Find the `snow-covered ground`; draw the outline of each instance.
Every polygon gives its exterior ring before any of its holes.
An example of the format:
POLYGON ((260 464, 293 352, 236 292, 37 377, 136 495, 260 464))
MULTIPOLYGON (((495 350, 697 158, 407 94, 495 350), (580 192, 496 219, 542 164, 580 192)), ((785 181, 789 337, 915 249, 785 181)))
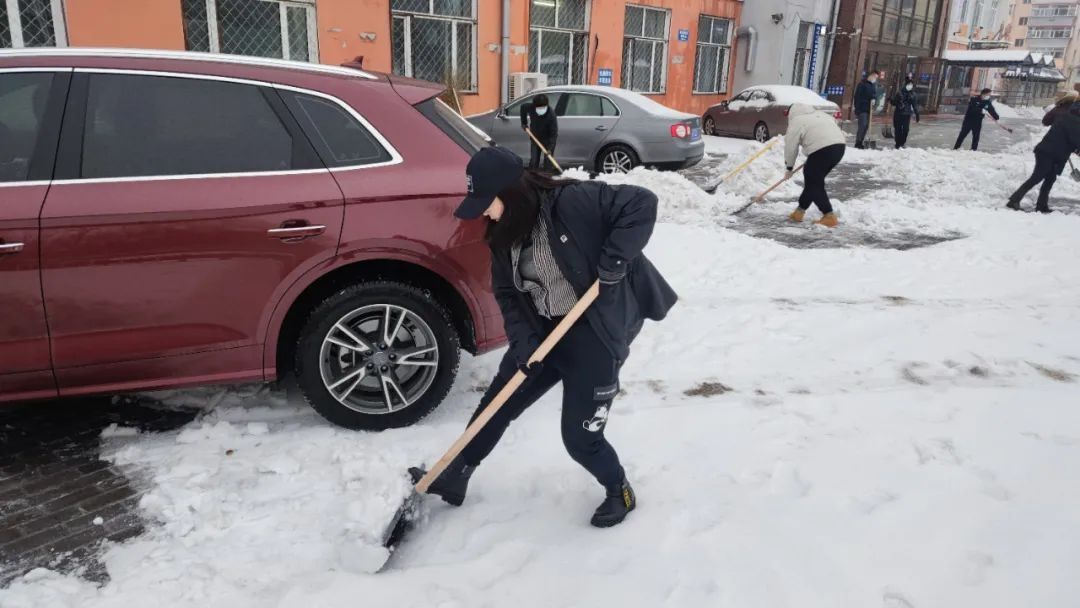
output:
MULTIPOLYGON (((205 407, 203 416, 176 433, 139 434, 113 429, 102 438, 105 455, 147 485, 141 509, 159 523, 142 537, 106 549, 109 583, 102 587, 39 569, 0 591, 2 608, 45 607, 338 607, 623 606, 971 608, 1080 606, 1080 268, 1080 216, 1021 214, 1002 209, 1007 194, 1031 171, 1033 139, 1001 155, 940 150, 849 151, 846 160, 870 181, 903 183, 836 201, 841 221, 836 248, 804 250, 738 232, 739 222, 771 219, 791 238, 816 239, 828 229, 784 224, 791 202, 765 202, 736 217, 728 214, 783 173, 779 145, 711 197, 677 174, 639 170, 611 181, 648 185, 662 197, 661 221, 647 252, 682 295, 668 320, 646 326, 626 367, 608 429, 638 494, 639 508, 619 527, 598 531, 587 524, 601 490, 562 450, 558 427, 558 390, 523 415, 474 477, 466 505, 455 509, 429 498, 418 526, 380 574, 366 573, 383 561, 374 536, 406 490, 405 467, 435 460, 456 437, 493 372, 499 354, 464 360, 459 381, 445 405, 418 426, 374 435, 338 431, 286 396, 259 387, 170 393, 165 402, 205 407), (935 246, 904 251, 862 248, 845 234, 906 233, 963 236, 935 246)), ((709 153, 729 155, 716 171, 718 177, 760 146, 756 142, 710 139, 709 153)), ((1080 199, 1080 185, 1064 177, 1055 193, 1080 199)), ((792 201, 800 188, 787 183, 769 199, 792 201)))

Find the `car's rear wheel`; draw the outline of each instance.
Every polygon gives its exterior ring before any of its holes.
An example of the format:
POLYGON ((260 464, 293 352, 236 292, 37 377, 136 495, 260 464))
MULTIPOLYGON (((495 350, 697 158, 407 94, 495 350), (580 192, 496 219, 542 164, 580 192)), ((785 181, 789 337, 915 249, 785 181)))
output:
POLYGON ((770 134, 768 126, 764 122, 760 122, 755 125, 754 132, 754 139, 759 142, 763 143, 769 140, 770 134))
POLYGON ((411 425, 433 411, 446 396, 455 377, 459 362, 459 338, 445 308, 424 291, 401 283, 379 281, 359 284, 335 293, 316 306, 301 332, 295 360, 296 375, 301 389, 311 406, 331 423, 354 429, 380 430, 411 425))
POLYGON ((703 120, 703 130, 706 135, 716 135, 715 120, 710 116, 706 115, 703 120))
POLYGON ((610 174, 615 173, 626 173, 641 163, 636 154, 630 147, 620 144, 607 147, 600 153, 597 164, 601 172, 610 174))

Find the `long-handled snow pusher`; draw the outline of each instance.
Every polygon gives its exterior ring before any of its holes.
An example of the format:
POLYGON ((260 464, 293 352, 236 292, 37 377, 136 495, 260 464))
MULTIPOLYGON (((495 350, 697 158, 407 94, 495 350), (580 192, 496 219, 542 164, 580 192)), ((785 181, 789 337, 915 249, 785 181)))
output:
MULTIPOLYGON (((383 546, 391 549, 397 546, 409 528, 420 497, 441 474, 526 380, 527 376, 519 370, 440 459, 414 486, 414 490, 405 500, 385 530, 383 537, 383 546)), ((542 362, 551 351, 593 303, 599 295, 599 282, 595 282, 586 292, 569 312, 557 325, 529 358, 529 363, 542 362)))
POLYGON ((995 119, 995 124, 1002 128, 1011 134, 1015 131, 1014 130, 1000 123, 1000 121, 996 120, 995 119))
POLYGON ((743 212, 754 204, 762 201, 767 195, 790 179, 804 167, 805 163, 795 168, 792 172, 790 176, 786 175, 767 189, 754 197, 747 203, 732 213, 733 216, 743 212))
POLYGON ((547 157, 560 174, 563 172, 561 167, 546 148, 536 137, 529 128, 524 129, 533 141, 547 157))
POLYGON ((707 194, 714 194, 717 190, 719 186, 744 169, 774 146, 780 139, 774 138, 770 142, 737 167, 720 179, 713 183, 707 185, 702 188, 707 194))

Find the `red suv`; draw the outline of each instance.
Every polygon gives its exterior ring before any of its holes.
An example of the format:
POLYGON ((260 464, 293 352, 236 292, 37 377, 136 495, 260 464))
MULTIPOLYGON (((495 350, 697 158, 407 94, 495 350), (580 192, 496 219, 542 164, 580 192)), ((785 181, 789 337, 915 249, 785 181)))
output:
POLYGON ((464 165, 487 140, 437 98, 440 86, 355 69, 228 56, 142 51, 51 49, 0 52, 0 401, 253 381, 270 381, 292 371, 311 405, 332 422, 352 428, 380 429, 412 424, 434 409, 449 391, 459 363, 459 348, 480 353, 503 344, 502 325, 490 287, 489 259, 480 224, 456 222, 451 213, 465 191, 464 165))

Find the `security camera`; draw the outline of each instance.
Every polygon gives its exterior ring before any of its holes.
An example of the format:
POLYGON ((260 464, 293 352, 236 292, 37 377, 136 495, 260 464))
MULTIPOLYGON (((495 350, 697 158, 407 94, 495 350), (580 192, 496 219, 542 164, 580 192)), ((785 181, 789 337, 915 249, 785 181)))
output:
POLYGON ((778 24, 781 23, 784 17, 783 13, 775 13, 771 15, 771 18, 774 24, 778 24))

